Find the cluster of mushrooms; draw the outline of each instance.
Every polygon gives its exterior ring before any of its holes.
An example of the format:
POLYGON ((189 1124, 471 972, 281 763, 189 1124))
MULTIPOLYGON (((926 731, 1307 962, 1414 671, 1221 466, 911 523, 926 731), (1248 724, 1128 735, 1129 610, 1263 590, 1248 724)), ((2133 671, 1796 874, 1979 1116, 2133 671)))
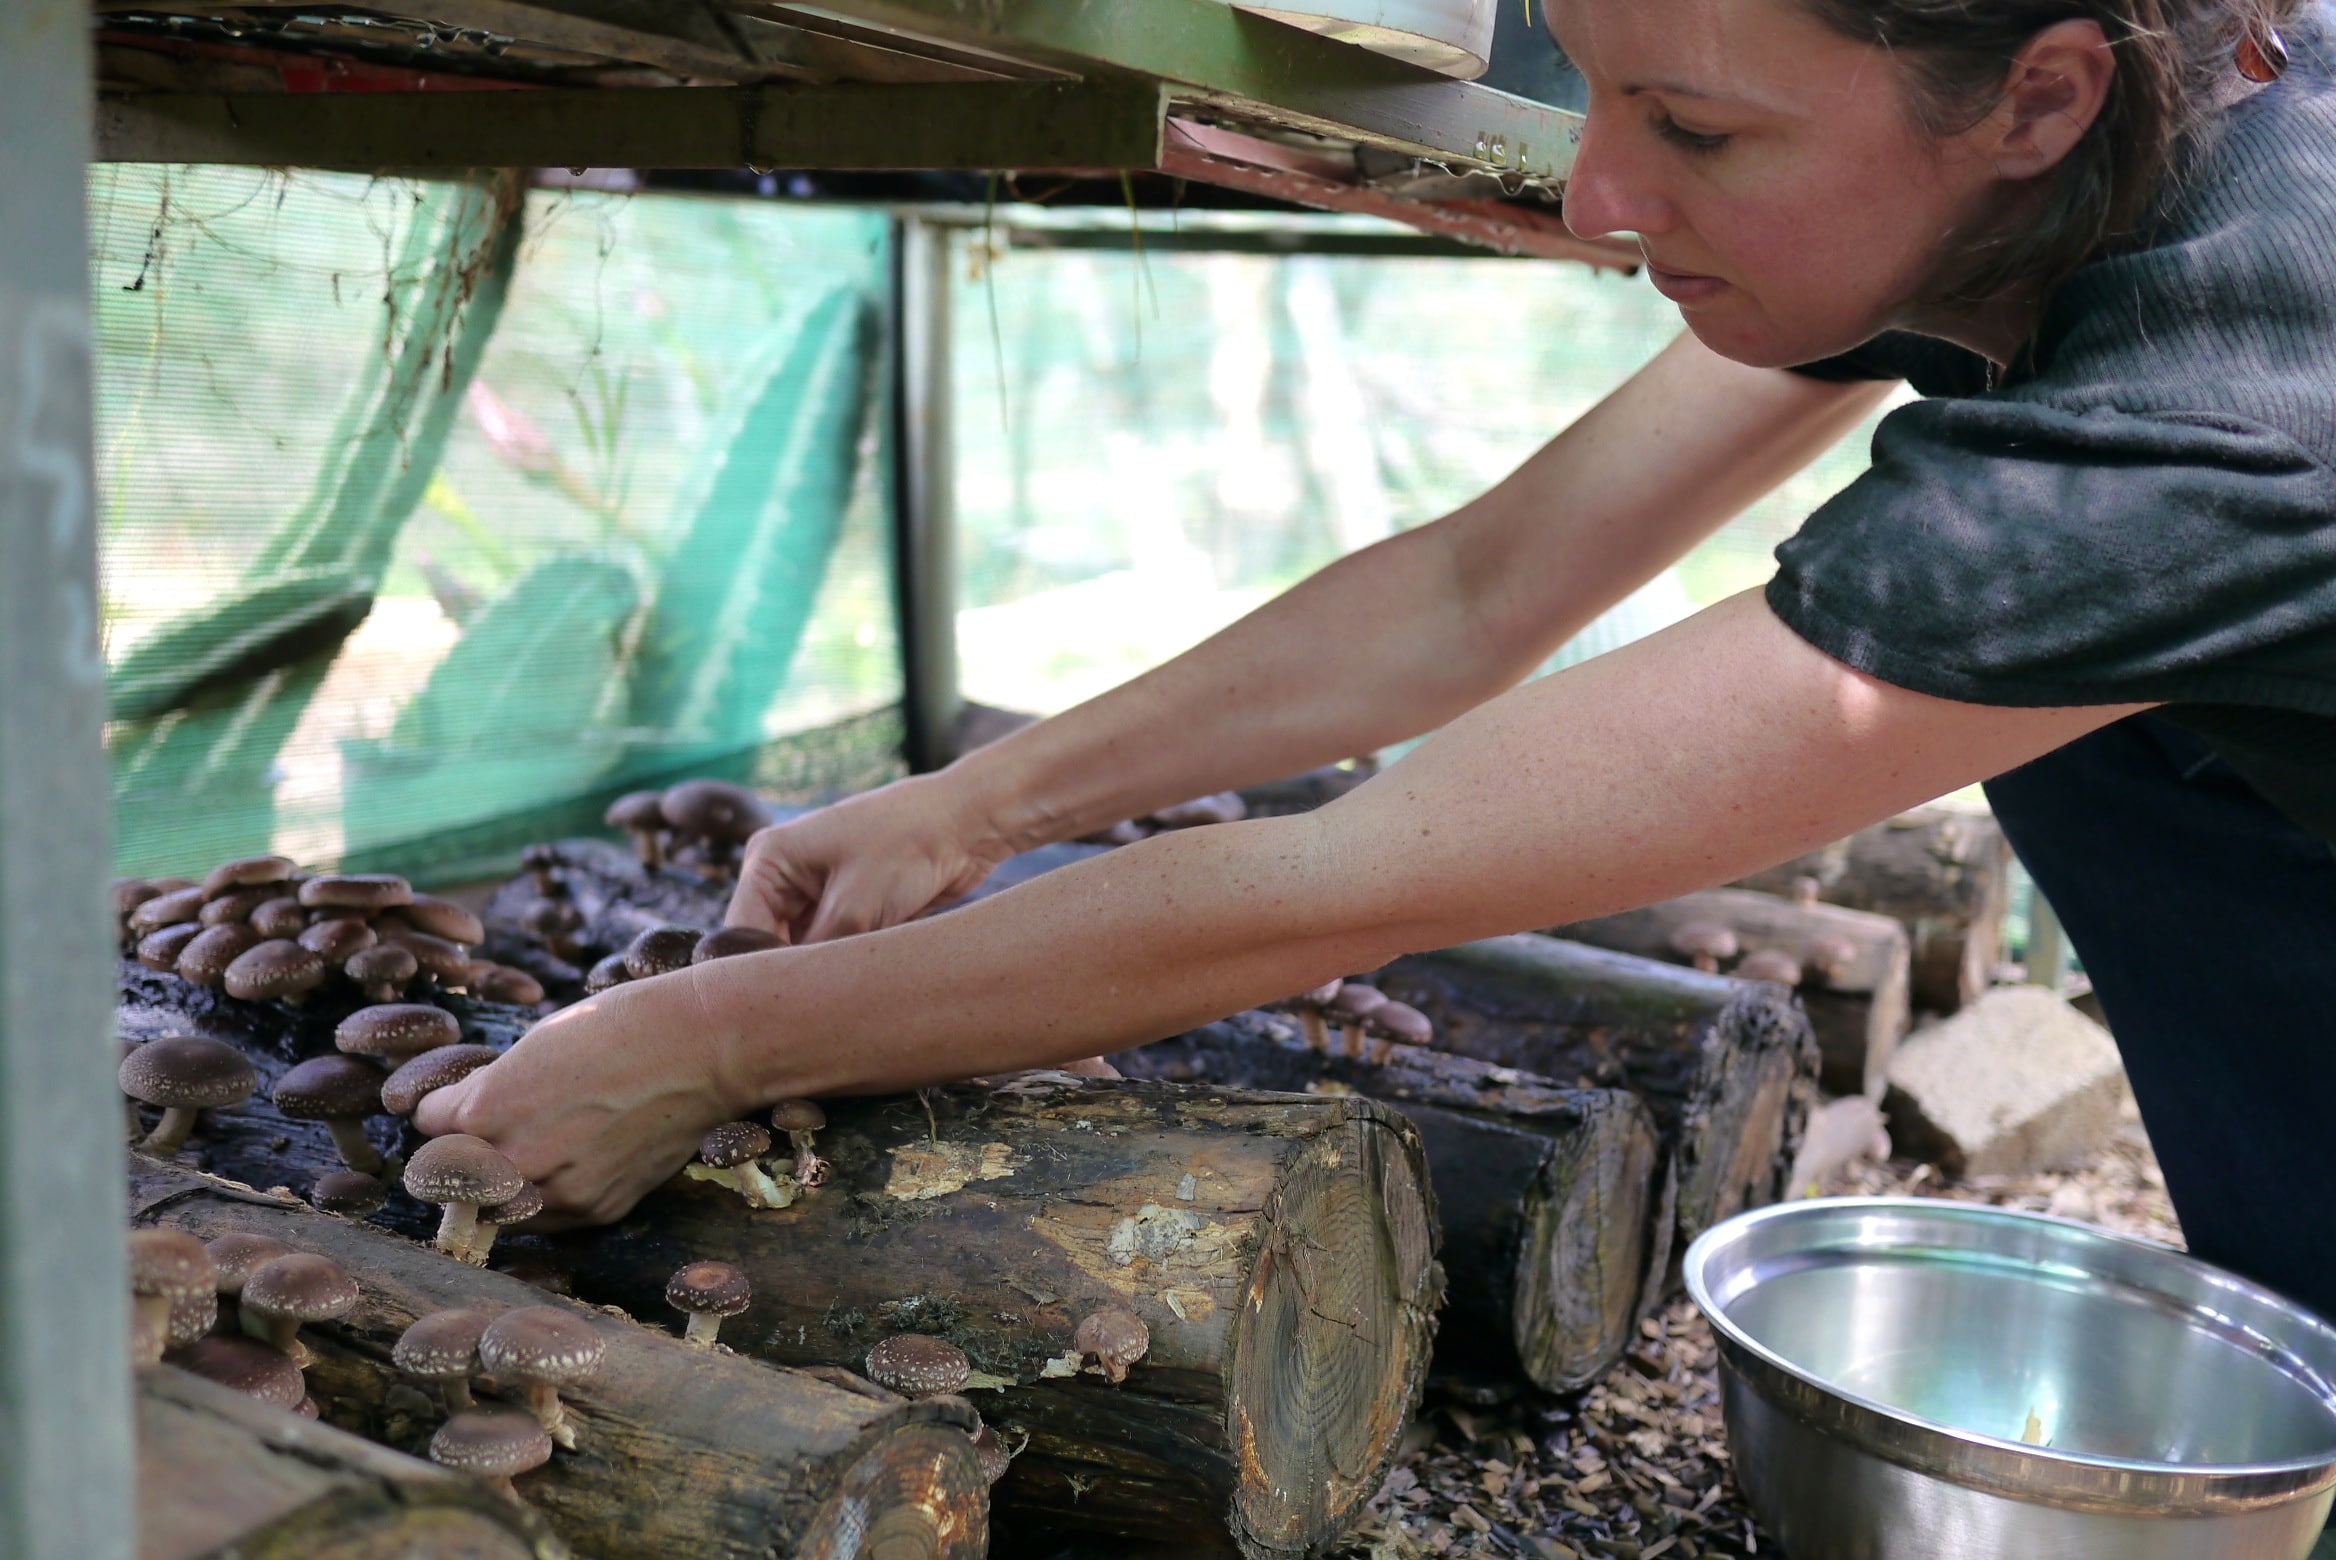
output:
POLYGON ((1735 929, 1717 921, 1697 920, 1681 923, 1669 936, 1670 951, 1704 973, 1726 972, 1740 979, 1768 981, 1796 989, 1812 976, 1826 984, 1837 984, 1846 977, 1857 951, 1846 939, 1826 933, 1810 939, 1802 959, 1781 948, 1766 946, 1746 951, 1735 929))
POLYGON ((544 999, 540 984, 525 972, 472 956, 486 931, 477 917, 459 904, 414 890, 405 879, 389 874, 307 874, 284 856, 238 858, 215 867, 200 883, 186 878, 120 879, 113 884, 113 903, 125 946, 144 966, 247 1000, 278 1000, 297 1007, 329 982, 342 981, 373 1002, 393 1002, 419 990, 463 991, 486 1001, 533 1007, 544 999))
POLYGON ((1367 1056, 1372 1065, 1385 1065, 1397 1045, 1422 1046, 1433 1044, 1433 1023, 1415 1007, 1389 998, 1374 986, 1350 979, 1334 980, 1275 1005, 1295 1015, 1310 1046, 1318 1052, 1330 1052, 1332 1031, 1336 1029, 1344 1054, 1352 1059, 1367 1056))
POLYGON ((1141 818, 1126 820, 1084 837, 1079 843, 1114 845, 1132 844, 1157 833, 1241 821, 1247 814, 1246 803, 1237 792, 1222 792, 1194 799, 1158 810, 1141 818))
POLYGON ((618 798, 606 811, 603 822, 630 835, 642 867, 652 873, 671 866, 687 868, 715 881, 734 878, 741 850, 753 834, 773 821, 763 801, 747 788, 719 780, 699 779, 682 782, 661 791, 637 791, 618 798))
POLYGON ((140 1229, 127 1238, 133 1309, 130 1353, 138 1369, 150 1368, 164 1360, 277 1406, 313 1419, 318 1414, 303 1373, 313 1359, 298 1334, 301 1325, 332 1320, 349 1313, 361 1297, 357 1284, 333 1262, 266 1237, 240 1233, 221 1236, 208 1244, 175 1229, 140 1229))
POLYGON ((816 1102, 806 1099, 781 1100, 770 1112, 770 1131, 754 1121, 734 1121, 716 1126, 701 1139, 698 1161, 685 1168, 686 1177, 726 1187, 758 1210, 789 1207, 802 1194, 823 1185, 830 1177, 830 1164, 815 1152, 814 1137, 826 1124, 825 1112, 816 1102), (771 1159, 775 1131, 787 1135, 793 1157, 771 1159))

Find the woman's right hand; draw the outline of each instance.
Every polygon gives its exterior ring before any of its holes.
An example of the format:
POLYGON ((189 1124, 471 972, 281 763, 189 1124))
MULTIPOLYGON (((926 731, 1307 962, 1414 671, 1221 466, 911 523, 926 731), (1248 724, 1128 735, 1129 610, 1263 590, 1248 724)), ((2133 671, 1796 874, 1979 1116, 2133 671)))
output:
POLYGON ((793 944, 820 942, 895 925, 970 891, 1013 851, 969 795, 963 779, 946 772, 905 779, 757 833, 747 846, 726 921, 771 931, 793 944))

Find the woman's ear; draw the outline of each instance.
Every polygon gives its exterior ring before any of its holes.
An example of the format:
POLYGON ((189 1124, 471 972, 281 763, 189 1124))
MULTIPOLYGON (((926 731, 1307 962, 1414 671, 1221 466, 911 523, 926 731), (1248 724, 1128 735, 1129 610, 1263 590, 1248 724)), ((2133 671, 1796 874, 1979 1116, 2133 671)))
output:
POLYGON ((2087 19, 2060 22, 2034 35, 2012 60, 1998 104, 1983 126, 1999 177, 2016 180, 2035 179, 2057 166, 2080 142, 2102 112, 2115 78, 2115 54, 2099 22, 2087 19))

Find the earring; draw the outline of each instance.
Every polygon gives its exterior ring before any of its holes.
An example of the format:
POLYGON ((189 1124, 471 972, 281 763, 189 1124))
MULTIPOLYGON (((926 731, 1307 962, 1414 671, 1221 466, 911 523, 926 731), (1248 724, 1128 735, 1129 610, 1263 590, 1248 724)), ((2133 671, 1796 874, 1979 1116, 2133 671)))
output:
POLYGON ((2258 32, 2251 27, 2241 38, 2235 52, 2235 61, 2242 76, 2251 83, 2266 84, 2276 81, 2284 74, 2290 62, 2290 56, 2283 39, 2275 28, 2266 25, 2258 32))

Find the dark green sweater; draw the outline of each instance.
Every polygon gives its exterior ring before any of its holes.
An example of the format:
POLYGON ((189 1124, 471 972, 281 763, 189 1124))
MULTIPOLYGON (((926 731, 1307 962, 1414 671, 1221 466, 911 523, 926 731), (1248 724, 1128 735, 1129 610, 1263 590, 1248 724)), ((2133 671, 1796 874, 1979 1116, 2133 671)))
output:
POLYGON ((2336 4, 2308 5, 2286 31, 2294 63, 2284 77, 2225 112, 2143 245, 2088 264, 2053 295, 2030 350, 1992 393, 1978 356, 1937 341, 1895 334, 1802 372, 1833 378, 1904 378, 1927 398, 1886 417, 1874 440, 1872 468, 1784 543, 1767 599, 1781 619, 1826 653, 1891 684, 1970 703, 2030 706, 2163 702, 2299 823, 2336 840, 2336 4))

